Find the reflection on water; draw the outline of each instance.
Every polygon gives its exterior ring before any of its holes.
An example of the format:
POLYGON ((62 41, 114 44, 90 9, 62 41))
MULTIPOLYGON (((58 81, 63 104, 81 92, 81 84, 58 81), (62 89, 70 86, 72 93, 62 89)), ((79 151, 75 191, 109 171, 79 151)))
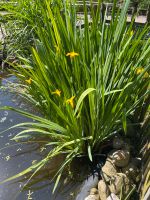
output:
MULTIPOLYGON (((57 158, 49 163, 38 173, 36 175, 28 185, 24 191, 20 192, 26 182, 31 174, 28 175, 19 180, 7 183, 0 185, 0 200, 8 200, 12 199, 21 200, 27 200, 31 199, 36 200, 65 200, 74 199, 72 190, 73 191, 80 185, 75 182, 68 183, 68 175, 66 174, 59 187, 61 189, 56 192, 57 195, 52 195, 52 191, 54 184, 53 182, 50 182, 50 178, 55 171, 58 165, 58 160, 60 163, 63 161, 63 157, 60 158, 57 158)), ((47 149, 39 144, 29 144, 21 143, 23 144, 18 144, 10 140, 17 132, 17 129, 12 129, 0 135, 0 181, 1 181, 20 172, 35 163, 42 159, 45 154, 47 149)), ((17 114, 11 111, 4 110, 0 112, 0 132, 18 123, 24 122, 25 121, 30 121, 24 117, 17 114)), ((6 91, 0 90, 0 106, 6 106, 21 107, 22 104, 18 105, 13 96, 13 95, 6 91)), ((6 85, 6 80, 0 77, 0 85, 6 85)), ((8 77, 7 80, 14 81, 16 77, 8 77)))

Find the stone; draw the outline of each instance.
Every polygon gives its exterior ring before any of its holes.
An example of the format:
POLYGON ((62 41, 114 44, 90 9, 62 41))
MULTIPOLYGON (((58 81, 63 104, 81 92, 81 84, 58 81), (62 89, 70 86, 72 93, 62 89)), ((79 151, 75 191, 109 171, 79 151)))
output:
POLYGON ((102 172, 103 178, 104 178, 106 182, 110 182, 109 181, 112 175, 113 177, 117 172, 116 166, 114 164, 111 159, 107 159, 105 164, 102 168, 102 172))
POLYGON ((91 188, 90 193, 90 195, 98 194, 98 189, 96 188, 91 188))
POLYGON ((119 196, 117 196, 113 193, 111 193, 107 198, 107 200, 121 200, 117 197, 119 196))
POLYGON ((85 200, 99 200, 99 196, 97 199, 97 195, 90 195, 86 197, 85 200))
POLYGON ((106 200, 109 195, 109 189, 106 184, 103 180, 100 180, 98 184, 98 188, 100 200, 106 200))
POLYGON ((110 183, 109 188, 112 194, 113 192, 115 195, 120 194, 121 190, 122 191, 126 194, 129 190, 130 186, 130 181, 126 175, 122 173, 117 173, 116 175, 111 178, 111 185, 110 183))
POLYGON ((99 200, 99 193, 97 189, 95 188, 91 188, 90 192, 90 196, 89 194, 85 199, 86 200, 99 200))
POLYGON ((110 158, 115 165, 115 166, 120 167, 124 167, 128 165, 130 158, 130 151, 125 149, 121 149, 123 150, 113 150, 108 154, 108 158, 110 158))
POLYGON ((113 148, 116 149, 121 149, 119 148, 123 147, 124 143, 123 139, 119 136, 115 136, 113 140, 113 148))

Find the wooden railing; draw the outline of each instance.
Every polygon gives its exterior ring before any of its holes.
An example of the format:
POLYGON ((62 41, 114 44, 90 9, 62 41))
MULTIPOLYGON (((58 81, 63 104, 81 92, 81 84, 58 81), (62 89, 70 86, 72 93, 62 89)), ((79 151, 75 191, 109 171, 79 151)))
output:
MULTIPOLYGON (((143 24, 148 23, 150 24, 150 4, 147 9, 141 9, 138 3, 137 2, 135 3, 131 3, 129 8, 128 9, 127 13, 129 17, 128 18, 127 20, 130 22, 132 18, 132 17, 136 15, 135 19, 135 23, 143 24)), ((113 6, 113 3, 102 3, 101 6, 101 12, 103 16, 106 11, 107 18, 108 16, 108 21, 110 20, 109 15, 110 17, 113 6)), ((78 12, 81 13, 83 12, 83 1, 77 1, 76 5, 79 7, 78 12)), ((94 8, 96 10, 99 4, 98 5, 98 0, 97 2, 96 0, 92 2, 92 5, 94 8)), ((85 1, 87 7, 90 11, 90 5, 91 7, 90 1, 85 1)), ((119 3, 121 4, 118 3, 116 7, 119 9, 122 9, 123 5, 123 4, 119 3)))

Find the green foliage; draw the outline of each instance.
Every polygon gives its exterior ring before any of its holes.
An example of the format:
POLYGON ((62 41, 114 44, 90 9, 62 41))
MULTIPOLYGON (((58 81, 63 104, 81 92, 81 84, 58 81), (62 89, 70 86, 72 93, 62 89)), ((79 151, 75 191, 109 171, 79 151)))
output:
MULTIPOLYGON (((41 13, 42 13, 43 6, 41 6, 41 2, 38 0, 34 0, 30 1, 26 0, 20 0, 18 1, 14 0, 9 1, 11 2, 7 2, 5 1, 0 3, 0 11, 1 9, 8 12, 9 13, 5 16, 1 17, 7 31, 7 33, 5 39, 7 55, 8 57, 20 55, 25 55, 29 57, 30 55, 30 47, 33 46, 34 42, 33 43, 34 38, 37 38, 37 35, 35 29, 36 26, 39 26, 40 23, 42 27, 46 26, 43 23, 42 17, 41 13), (38 15, 38 20, 37 18, 38 15)), ((56 8, 63 9, 63 0, 51 0, 51 8, 52 10, 56 8)), ((148 8, 147 7, 147 5, 150 5, 150 0, 146 1, 142 0, 144 1, 140 1, 140 6, 148 8)), ((103 0, 103 2, 113 2, 113 0, 103 0)), ((73 3, 75 1, 74 0, 71 2, 73 3)))
POLYGON ((16 13, 16 17, 22 19, 26 18, 36 37, 32 51, 32 59, 19 57, 23 65, 14 65, 13 73, 18 77, 21 83, 17 84, 23 88, 21 95, 40 109, 44 117, 39 117, 23 111, 9 108, 37 121, 33 123, 24 123, 16 125, 15 127, 25 127, 25 129, 17 134, 13 139, 19 141, 26 140, 26 141, 41 137, 48 137, 46 146, 52 146, 53 148, 43 160, 15 176, 8 179, 11 180, 32 171, 33 175, 49 161, 53 157, 59 154, 66 153, 66 159, 57 173, 56 186, 65 167, 78 155, 87 154, 92 161, 92 155, 99 150, 100 145, 108 138, 121 130, 126 131, 127 127, 126 118, 130 115, 134 114, 135 110, 149 94, 148 86, 149 82, 149 72, 150 66, 149 62, 150 50, 150 39, 146 40, 143 39, 150 29, 147 26, 142 30, 135 32, 133 24, 126 26, 126 14, 130 0, 127 0, 122 11, 115 16, 114 12, 116 9, 114 0, 114 7, 112 13, 112 20, 110 24, 105 23, 106 18, 102 19, 100 13, 100 7, 95 11, 92 6, 90 7, 92 23, 90 23, 89 17, 86 5, 84 3, 84 16, 79 16, 76 13, 77 8, 74 4, 64 3, 59 7, 51 6, 51 0, 36 0, 37 10, 41 12, 39 17, 35 16, 31 11, 29 6, 27 10, 22 13, 16 13), (84 24, 84 28, 77 27, 77 21, 82 17, 84 24), (26 16, 24 12, 27 12, 26 16))
POLYGON ((36 22, 36 17, 39 16, 40 10, 37 10, 36 4, 36 0, 30 1, 26 0, 28 1, 21 0, 19 1, 11 0, 11 2, 5 2, 0 4, 1 8, 3 9, 5 13, 1 18, 1 22, 3 26, 4 26, 6 31, 5 42, 7 51, 7 55, 8 57, 20 55, 28 56, 29 58, 30 54, 31 46, 33 46, 33 41, 35 36, 36 38, 36 34, 34 31, 34 23, 36 27, 36 25, 35 20, 36 22), (32 25, 29 18, 29 17, 32 18, 32 25))

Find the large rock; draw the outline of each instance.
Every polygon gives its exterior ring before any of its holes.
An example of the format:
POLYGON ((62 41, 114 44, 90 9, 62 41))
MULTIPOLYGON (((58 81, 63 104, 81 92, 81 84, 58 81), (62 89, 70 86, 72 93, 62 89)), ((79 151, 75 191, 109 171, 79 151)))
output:
POLYGON ((98 188, 100 200, 106 200, 109 195, 109 188, 108 187, 103 180, 100 180, 98 184, 98 188))
POLYGON ((107 183, 108 181, 109 183, 110 178, 116 174, 117 172, 116 166, 114 164, 111 159, 107 159, 105 164, 102 168, 102 173, 103 177, 107 183))
POLYGON ((128 165, 130 158, 130 151, 125 149, 121 149, 123 150, 113 150, 108 154, 108 158, 110 158, 115 165, 115 166, 120 167, 124 167, 128 165))
POLYGON ((117 173, 116 175, 111 178, 111 183, 109 187, 111 192, 112 193, 117 194, 115 195, 120 194, 121 190, 122 192, 123 190, 124 194, 127 194, 130 188, 130 182, 128 178, 125 174, 121 173, 117 173))

